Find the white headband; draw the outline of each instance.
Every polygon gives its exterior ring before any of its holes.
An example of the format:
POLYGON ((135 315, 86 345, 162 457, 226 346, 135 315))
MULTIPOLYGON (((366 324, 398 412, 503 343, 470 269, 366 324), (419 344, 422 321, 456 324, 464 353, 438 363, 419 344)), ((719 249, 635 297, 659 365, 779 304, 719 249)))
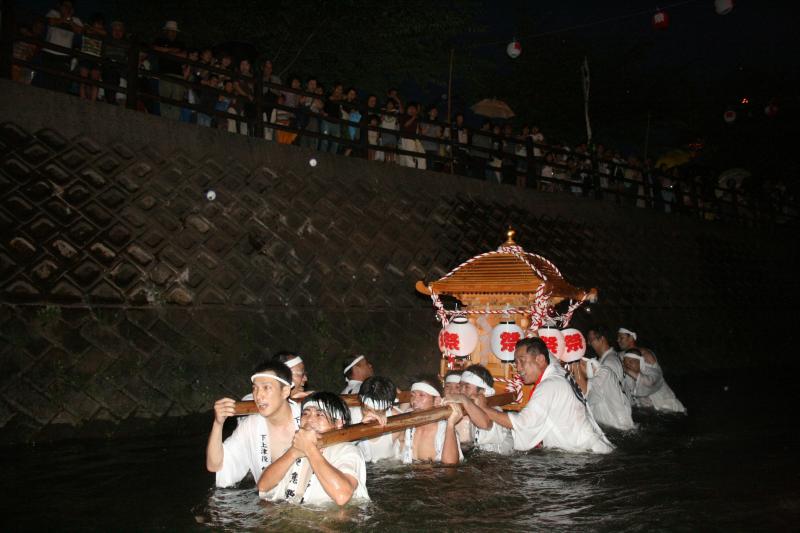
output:
POLYGON ((424 382, 416 382, 411 386, 410 391, 418 391, 423 392, 436 397, 441 397, 440 393, 432 386, 424 382))
POLYGON ((291 368, 303 362, 302 358, 299 356, 297 356, 293 359, 289 360, 284 363, 287 367, 291 368))
POLYGON ((385 411, 392 407, 392 403, 387 401, 374 400, 370 398, 361 397, 360 399, 363 406, 376 411, 385 411))
POLYGON ((489 397, 495 394, 493 387, 491 387, 479 376, 475 374, 470 371, 464 371, 461 376, 461 383, 468 383, 476 386, 484 390, 484 396, 489 397))
POLYGON ((623 354, 623 358, 631 358, 639 360, 640 362, 644 362, 644 358, 641 356, 633 353, 627 352, 623 354))
POLYGON ((366 357, 363 355, 359 355, 347 366, 344 369, 342 373, 346 375, 348 371, 352 368, 363 359, 366 357))
POLYGON ((622 327, 618 329, 618 333, 621 333, 630 335, 635 340, 637 340, 637 334, 634 332, 628 329, 622 327))
POLYGON ((251 383, 254 383, 256 378, 262 377, 263 378, 270 378, 275 380, 281 383, 286 386, 294 387, 294 383, 290 383, 274 374, 266 373, 256 373, 251 376, 251 383))
POLYGON ((592 379, 595 375, 601 366, 598 360, 593 358, 589 358, 583 357, 582 360, 586 362, 586 375, 588 379, 592 379))
POLYGON ((461 381, 461 375, 459 374, 451 374, 445 377, 445 383, 460 383, 461 381))
POLYGON ((302 404, 302 409, 304 409, 308 407, 313 407, 320 411, 326 412, 325 408, 322 406, 318 400, 311 400, 307 401, 302 404))

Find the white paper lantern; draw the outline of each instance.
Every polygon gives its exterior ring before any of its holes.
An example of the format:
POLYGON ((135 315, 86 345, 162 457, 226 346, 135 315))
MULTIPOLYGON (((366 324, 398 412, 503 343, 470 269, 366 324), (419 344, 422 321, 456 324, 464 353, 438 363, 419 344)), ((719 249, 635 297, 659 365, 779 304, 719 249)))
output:
POLYGON ((658 10, 653 16, 652 20, 652 24, 655 30, 666 30, 669 26, 670 21, 669 16, 667 12, 662 10, 658 10))
POLYGON ((470 355, 476 348, 478 341, 478 330, 468 319, 462 316, 454 318, 443 331, 442 336, 441 344, 444 348, 446 354, 451 354, 457 357, 462 357, 470 355))
POLYGON ((737 116, 736 112, 732 110, 727 110, 723 115, 725 122, 729 124, 732 123, 736 120, 737 116))
POLYGON ((714 4, 715 10, 718 15, 725 15, 729 13, 733 10, 734 6, 734 0, 715 0, 714 4))
POLYGON ((561 331, 564 339, 564 353, 560 358, 563 362, 568 363, 579 360, 586 354, 586 342, 584 337, 580 331, 574 328, 567 328, 561 331))
POLYGON ((564 338, 562 332, 555 328, 544 327, 538 330, 539 337, 545 344, 552 355, 560 359, 564 352, 564 338))
POLYGON ((491 336, 491 348, 494 355, 504 362, 509 362, 514 360, 514 354, 517 341, 524 338, 524 331, 513 320, 503 321, 493 328, 491 336))
POLYGON ((766 116, 772 118, 776 116, 778 112, 778 107, 775 103, 770 103, 765 107, 764 111, 766 116))
POLYGON ((514 40, 508 44, 507 49, 507 53, 510 58, 514 59, 518 58, 522 50, 521 44, 518 40, 514 40))

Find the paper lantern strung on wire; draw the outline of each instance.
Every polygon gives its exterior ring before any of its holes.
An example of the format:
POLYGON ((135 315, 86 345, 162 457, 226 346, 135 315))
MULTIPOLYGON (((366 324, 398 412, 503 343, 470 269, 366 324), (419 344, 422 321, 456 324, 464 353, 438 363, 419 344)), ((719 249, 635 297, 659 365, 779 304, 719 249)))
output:
POLYGON ((564 342, 564 337, 561 331, 555 328, 544 327, 538 330, 539 337, 545 344, 553 356, 560 359, 564 352, 565 347, 564 342))
POLYGON ((506 50, 509 57, 516 60, 520 55, 522 50, 521 43, 515 39, 509 43, 506 50))
POLYGON ((470 355, 476 348, 478 341, 478 329, 465 317, 455 317, 440 334, 440 347, 444 347, 443 353, 447 354, 451 354, 457 357, 462 357, 470 355))
POLYGON ((715 0, 714 3, 715 10, 718 15, 725 15, 729 13, 733 10, 734 6, 734 0, 715 0))
POLYGON ((498 325, 493 328, 491 336, 491 348, 494 355, 504 362, 509 362, 514 360, 514 354, 517 342, 524 337, 524 333, 521 327, 516 324, 512 319, 507 321, 501 321, 498 325))
POLYGON ((766 116, 770 118, 774 118, 777 115, 778 111, 778 107, 774 102, 770 102, 764 109, 764 112, 766 116))
POLYGON ((579 360, 586 354, 586 344, 585 339, 581 332, 574 328, 567 328, 561 331, 564 339, 564 350, 563 354, 560 358, 562 361, 567 363, 579 360))
POLYGON ((726 123, 730 124, 734 122, 736 120, 737 116, 736 112, 732 110, 727 110, 723 115, 723 117, 726 123))
POLYGON ((662 10, 659 10, 653 15, 652 22, 654 29, 659 30, 666 30, 669 26, 669 16, 667 12, 662 10))

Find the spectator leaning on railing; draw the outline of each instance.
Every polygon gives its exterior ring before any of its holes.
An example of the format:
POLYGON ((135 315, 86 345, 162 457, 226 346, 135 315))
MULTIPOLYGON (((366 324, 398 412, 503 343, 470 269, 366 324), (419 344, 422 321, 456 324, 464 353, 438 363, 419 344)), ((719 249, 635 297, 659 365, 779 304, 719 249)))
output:
MULTIPOLYGON (((160 97, 178 101, 184 101, 187 91, 184 85, 170 81, 170 79, 179 79, 183 77, 182 63, 178 60, 168 57, 186 58, 187 54, 185 44, 178 37, 179 30, 177 22, 171 20, 166 22, 162 30, 162 34, 153 44, 153 50, 169 55, 160 55, 157 59, 159 79, 158 86, 158 92, 160 97)), ((180 106, 161 102, 160 107, 160 115, 175 120, 180 120, 180 106)))
MULTIPOLYGON (((47 30, 42 46, 19 39, 13 45, 12 79, 74 94, 88 100, 103 98, 110 103, 121 103, 128 91, 100 88, 97 82, 123 89, 132 82, 138 109, 158 113, 159 102, 146 95, 157 93, 168 101, 160 104, 161 115, 246 135, 254 134, 257 119, 284 127, 277 136, 279 142, 398 163, 404 166, 441 170, 548 191, 568 190, 577 195, 593 195, 638 207, 649 207, 668 212, 694 213, 706 219, 757 220, 764 217, 797 217, 797 208, 784 202, 795 198, 781 181, 760 183, 750 179, 741 184, 720 184, 716 174, 689 172, 682 176, 681 169, 657 169, 650 158, 643 163, 635 154, 624 156, 599 144, 595 146, 578 145, 573 149, 555 141, 544 146, 545 139, 538 127, 523 126, 518 134, 509 123, 493 126, 488 121, 475 133, 466 127, 463 114, 458 114, 450 125, 438 121, 439 110, 434 104, 423 111, 419 104, 409 103, 405 109, 397 89, 388 89, 383 109, 375 95, 369 95, 362 106, 355 87, 344 92, 337 82, 327 98, 316 77, 309 78, 303 90, 300 78, 292 78, 289 87, 282 87, 270 60, 263 61, 263 95, 256 95, 254 75, 249 59, 240 60, 233 78, 233 57, 223 53, 218 63, 210 48, 188 51, 178 37, 178 22, 168 20, 151 50, 144 45, 139 52, 139 79, 127 80, 130 55, 138 48, 127 39, 123 22, 114 21, 107 36, 103 17, 95 14, 87 27, 75 16, 72 2, 64 1, 47 13, 47 30), (262 117, 255 117, 256 103, 263 111, 262 117), (154 76, 150 74, 149 59, 155 62, 154 76), (74 71, 77 63, 78 76, 64 77, 74 71), (63 49, 47 48, 47 43, 63 49)), ((20 39, 42 37, 43 22, 19 29, 20 39)), ((264 138, 271 139, 274 128, 264 128, 264 138)))
MULTIPOLYGON (((74 16, 74 9, 71 1, 65 0, 58 3, 57 8, 49 11, 46 16, 48 26, 45 39, 47 43, 66 48, 72 48, 75 36, 81 34, 83 30, 83 24, 79 18, 74 16)), ((59 72, 53 74, 38 70, 34 77, 33 84, 39 87, 67 93, 72 82, 57 74, 62 73, 66 74, 71 71, 71 58, 67 53, 46 47, 41 51, 42 67, 59 72)))

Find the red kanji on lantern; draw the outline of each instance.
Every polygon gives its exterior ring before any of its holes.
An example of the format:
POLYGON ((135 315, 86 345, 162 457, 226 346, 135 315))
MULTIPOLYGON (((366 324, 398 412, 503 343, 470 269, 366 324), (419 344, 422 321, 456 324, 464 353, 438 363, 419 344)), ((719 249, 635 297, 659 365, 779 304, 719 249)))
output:
POLYGON ((565 343, 566 351, 570 352, 580 350, 584 348, 582 336, 578 333, 573 334, 565 336, 565 343))
POLYGON ((501 351, 505 351, 512 352, 515 350, 516 344, 520 339, 520 334, 517 332, 503 332, 500 336, 501 347, 501 351))
POLYGON ((446 332, 443 332, 443 344, 446 349, 451 350, 459 350, 459 338, 458 334, 446 332))
POLYGON ((558 339, 555 337, 549 336, 545 336, 540 338, 545 344, 550 352, 554 354, 558 354, 558 339))

